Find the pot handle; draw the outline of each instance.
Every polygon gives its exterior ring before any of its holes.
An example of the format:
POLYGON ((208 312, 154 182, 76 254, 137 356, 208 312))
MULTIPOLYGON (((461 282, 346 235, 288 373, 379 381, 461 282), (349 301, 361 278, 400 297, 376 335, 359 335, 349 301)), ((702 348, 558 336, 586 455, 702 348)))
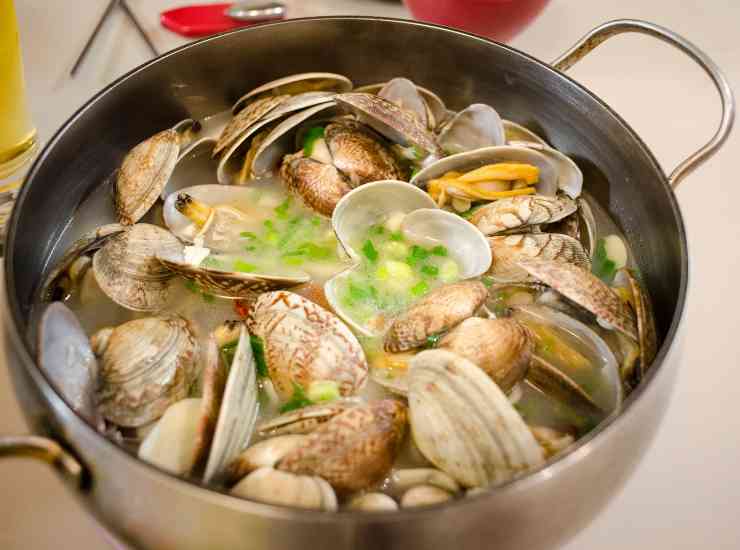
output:
POLYGON ((590 31, 570 49, 550 64, 559 71, 566 71, 596 47, 611 37, 624 33, 634 32, 649 35, 659 39, 684 52, 696 62, 709 76, 719 92, 722 110, 722 117, 717 131, 709 141, 675 168, 668 179, 674 189, 688 175, 717 151, 726 140, 732 128, 735 114, 735 104, 733 94, 727 79, 715 63, 702 51, 692 43, 675 33, 663 27, 645 21, 629 19, 618 19, 603 24, 590 31))
POLYGON ((37 436, 26 435, 24 436, 0 436, 0 458, 7 457, 28 457, 38 459, 51 465, 71 484, 77 488, 84 487, 85 471, 82 465, 70 454, 66 451, 54 440, 37 436))

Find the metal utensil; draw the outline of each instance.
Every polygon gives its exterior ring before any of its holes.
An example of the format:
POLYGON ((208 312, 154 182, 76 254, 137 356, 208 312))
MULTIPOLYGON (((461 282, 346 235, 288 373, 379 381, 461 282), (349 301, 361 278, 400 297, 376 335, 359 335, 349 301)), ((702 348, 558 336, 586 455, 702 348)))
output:
POLYGON ((225 12, 227 16, 240 21, 262 21, 283 19, 286 15, 286 7, 284 3, 280 2, 259 3, 251 2, 238 2, 230 6, 225 12))

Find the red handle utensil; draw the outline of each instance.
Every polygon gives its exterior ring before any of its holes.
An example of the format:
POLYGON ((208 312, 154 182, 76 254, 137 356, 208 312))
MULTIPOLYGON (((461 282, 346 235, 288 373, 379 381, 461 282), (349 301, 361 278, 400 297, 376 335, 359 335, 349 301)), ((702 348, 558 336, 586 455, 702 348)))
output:
POLYGON ((162 25, 172 31, 186 37, 201 37, 271 20, 282 19, 285 11, 279 9, 279 3, 275 3, 264 6, 258 6, 253 9, 247 4, 218 3, 186 6, 165 11, 160 14, 160 20, 162 25))

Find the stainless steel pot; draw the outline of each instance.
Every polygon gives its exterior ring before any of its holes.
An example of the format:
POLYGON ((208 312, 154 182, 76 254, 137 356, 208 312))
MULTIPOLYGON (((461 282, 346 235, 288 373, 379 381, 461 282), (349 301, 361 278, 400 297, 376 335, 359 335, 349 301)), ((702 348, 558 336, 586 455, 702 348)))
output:
POLYGON ((687 291, 688 255, 683 223, 672 187, 721 146, 731 129, 735 105, 728 84, 714 63, 689 42, 667 30, 641 21, 617 20, 594 29, 550 66, 508 47, 450 29, 399 20, 340 17, 288 21, 206 39, 163 56, 129 73, 94 97, 61 128, 34 164, 16 204, 6 244, 5 277, 8 311, 4 324, 7 358, 22 407, 38 436, 0 438, 0 455, 30 455, 55 465, 101 523, 132 547, 183 550, 200 548, 299 549, 312 548, 535 549, 550 549, 567 540, 590 521, 631 474, 657 430, 675 378, 678 337, 687 291), (145 464, 99 435, 69 408, 35 365, 31 306, 43 274, 70 236, 64 232, 79 203, 113 171, 127 150, 145 137, 184 118, 202 116, 228 107, 246 89, 282 75, 313 70, 336 71, 363 85, 402 74, 438 92, 456 109, 476 100, 491 103, 508 118, 531 125, 580 164, 590 191, 609 209, 629 239, 654 300, 663 346, 646 380, 630 395, 620 416, 601 425, 555 464, 479 496, 422 510, 393 514, 319 513, 280 508, 236 499, 171 476, 145 464), (623 32, 647 33, 684 51, 705 69, 720 93, 723 115, 715 137, 667 177, 643 142, 606 104, 562 73, 605 39, 623 32))

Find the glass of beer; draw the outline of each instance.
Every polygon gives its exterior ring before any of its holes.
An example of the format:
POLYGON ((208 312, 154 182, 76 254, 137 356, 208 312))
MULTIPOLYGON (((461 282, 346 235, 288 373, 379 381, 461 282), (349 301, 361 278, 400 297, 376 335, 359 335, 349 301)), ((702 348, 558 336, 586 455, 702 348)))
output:
POLYGON ((0 0, 0 183, 7 183, 2 180, 18 170, 28 162, 36 150, 36 132, 31 120, 26 103, 19 35, 13 0, 0 0))

